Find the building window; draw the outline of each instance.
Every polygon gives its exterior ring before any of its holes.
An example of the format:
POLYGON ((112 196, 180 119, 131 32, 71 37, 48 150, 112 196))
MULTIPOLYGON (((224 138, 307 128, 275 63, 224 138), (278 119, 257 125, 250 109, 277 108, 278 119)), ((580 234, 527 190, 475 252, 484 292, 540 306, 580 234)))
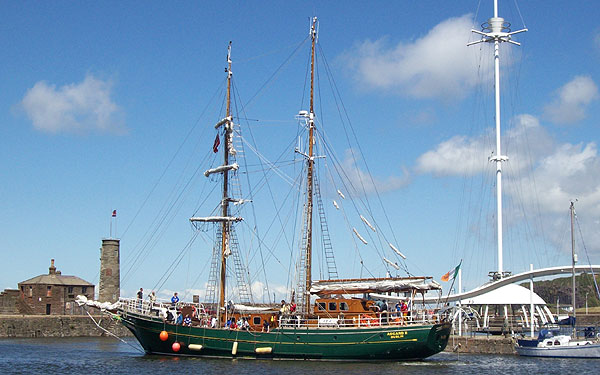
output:
POLYGON ((73 292, 73 288, 74 287, 70 286, 67 288, 67 292, 70 294, 74 293, 73 292))
POLYGON ((87 287, 82 287, 82 294, 86 294, 87 290, 87 287))
POLYGON ((47 286, 47 297, 51 297, 52 295, 52 291, 51 287, 52 288, 51 286, 47 286))
POLYGON ((32 297, 33 293, 33 289, 31 285, 29 288, 29 297, 32 297))

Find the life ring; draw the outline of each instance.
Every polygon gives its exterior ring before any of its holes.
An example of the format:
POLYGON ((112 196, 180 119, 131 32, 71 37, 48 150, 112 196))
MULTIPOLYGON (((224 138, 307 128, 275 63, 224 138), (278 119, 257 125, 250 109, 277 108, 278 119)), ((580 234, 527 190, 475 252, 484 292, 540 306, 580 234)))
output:
POLYGON ((370 326, 370 317, 366 315, 361 315, 359 321, 360 325, 363 326, 370 326))

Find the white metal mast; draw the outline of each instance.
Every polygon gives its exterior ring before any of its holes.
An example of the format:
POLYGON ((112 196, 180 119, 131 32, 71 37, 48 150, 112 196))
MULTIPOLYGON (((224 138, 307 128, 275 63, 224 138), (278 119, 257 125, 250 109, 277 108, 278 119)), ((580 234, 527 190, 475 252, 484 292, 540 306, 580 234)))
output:
POLYGON ((494 17, 489 19, 486 23, 482 24, 482 31, 476 30, 471 31, 482 36, 480 40, 467 44, 471 45, 485 42, 494 44, 495 110, 496 140, 496 154, 488 159, 496 164, 497 196, 497 217, 498 265, 497 278, 503 278, 503 264, 502 197, 502 162, 507 161, 508 157, 501 154, 501 131, 500 127, 501 123, 500 110, 500 67, 499 46, 501 42, 506 42, 517 45, 521 44, 510 39, 512 35, 527 31, 527 29, 522 29, 517 31, 511 32, 509 23, 505 23, 503 18, 498 17, 498 5, 497 0, 494 0, 494 17))

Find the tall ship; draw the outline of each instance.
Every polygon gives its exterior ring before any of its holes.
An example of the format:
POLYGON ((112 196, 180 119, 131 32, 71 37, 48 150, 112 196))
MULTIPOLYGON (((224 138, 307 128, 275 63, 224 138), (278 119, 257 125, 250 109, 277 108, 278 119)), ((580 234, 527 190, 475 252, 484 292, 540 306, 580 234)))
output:
MULTIPOLYGON (((310 48, 309 108, 299 112, 297 116, 302 134, 294 150, 303 176, 301 182, 292 180, 292 194, 302 197, 298 228, 300 233, 296 239, 298 251, 293 272, 297 280, 281 303, 254 302, 248 280, 249 273, 239 256, 243 243, 235 228, 246 221, 239 213, 239 207, 255 198, 237 194, 237 178, 243 165, 237 161, 239 149, 234 142, 239 132, 237 120, 243 116, 233 114, 231 42, 228 46, 224 116, 213 126, 217 133, 213 152, 219 155, 220 163, 204 173, 213 182, 218 180, 221 192, 216 210, 209 216, 194 216, 189 220, 197 230, 203 229, 214 233, 213 258, 204 301, 194 302, 121 299, 113 313, 134 335, 146 353, 179 356, 329 360, 419 360, 443 351, 448 343, 451 324, 436 308, 418 302, 428 292, 441 294, 441 286, 429 276, 391 275, 401 267, 397 264, 404 256, 391 241, 385 240, 381 229, 369 215, 360 215, 360 221, 376 242, 384 244, 387 252, 397 257, 397 262, 382 253, 375 253, 391 271, 378 277, 370 273, 370 277, 342 278, 338 276, 329 228, 325 220, 318 164, 324 158, 317 153, 318 136, 325 139, 315 112, 315 58, 317 42, 317 17, 311 19, 309 38, 310 48), (315 278, 314 257, 319 250, 324 266, 320 270, 322 277, 315 278), (395 305, 389 304, 385 296, 402 297, 404 301, 395 305), (315 241, 315 226, 322 238, 315 241)), ((331 200, 337 211, 352 194, 340 188, 333 191, 339 201, 331 200)), ((367 244, 369 237, 351 226, 352 240, 360 245, 367 244)))

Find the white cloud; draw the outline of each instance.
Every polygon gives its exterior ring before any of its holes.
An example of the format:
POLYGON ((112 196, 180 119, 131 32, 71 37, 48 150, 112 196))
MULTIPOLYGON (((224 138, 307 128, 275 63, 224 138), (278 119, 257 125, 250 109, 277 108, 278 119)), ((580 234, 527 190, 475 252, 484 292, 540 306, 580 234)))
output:
POLYGON ((36 129, 44 132, 53 133, 69 132, 74 133, 86 133, 92 131, 121 134, 126 131, 122 118, 122 111, 111 99, 112 84, 108 81, 104 81, 96 78, 92 75, 88 74, 82 82, 65 85, 59 88, 44 81, 37 82, 32 88, 28 90, 20 104, 36 129))
POLYGON ((535 180, 538 186, 537 193, 530 190, 525 192, 530 195, 523 197, 526 202, 536 198, 533 194, 537 194, 537 198, 546 211, 557 213, 565 212, 566 203, 574 199, 578 199, 585 203, 588 209, 596 215, 600 215, 600 160, 595 143, 573 145, 567 143, 561 145, 550 154, 541 160, 534 172, 535 180))
MULTIPOLYGON (((456 136, 439 144, 434 150, 427 151, 417 159, 416 171, 420 173, 430 173, 437 176, 466 175, 474 175, 493 167, 489 165, 487 157, 491 157, 495 149, 495 136, 492 130, 484 134, 472 137, 456 136)), ((531 164, 533 155, 537 157, 545 154, 552 144, 552 140, 541 126, 536 118, 530 115, 521 115, 514 118, 514 126, 505 133, 502 140, 504 146, 503 153, 508 154, 512 170, 520 170, 531 164), (533 144, 528 139, 536 140, 533 144)))
POLYGON ((481 161, 484 157, 487 143, 484 136, 471 139, 463 136, 456 136, 438 145, 435 150, 428 151, 418 158, 416 168, 419 173, 431 173, 437 176, 456 175, 470 175, 482 172, 485 166, 481 161))
POLYGON ((588 76, 578 76, 557 90, 555 99, 548 105, 544 109, 544 117, 553 122, 559 124, 572 124, 585 118, 587 106, 594 100, 598 99, 598 88, 594 81, 588 76))
MULTIPOLYGON (((507 197, 520 202, 517 206, 530 213, 541 213, 546 230, 546 234, 555 245, 564 245, 564 234, 568 227, 566 221, 569 201, 579 199, 578 211, 589 218, 586 222, 582 222, 582 228, 588 248, 595 252, 600 251, 600 233, 596 230, 600 220, 600 160, 596 144, 592 142, 585 144, 557 144, 540 124, 536 117, 529 115, 521 115, 516 118, 514 128, 510 129, 502 139, 510 161, 502 165, 505 172, 504 192, 507 197)), ((421 173, 430 173, 437 176, 472 175, 483 172, 488 168, 493 170, 494 166, 489 164, 485 158, 494 145, 494 139, 487 135, 473 137, 455 136, 420 156, 417 161, 416 170, 421 173)), ((511 214, 519 216, 523 212, 514 212, 511 214)), ((515 222, 514 217, 508 222, 515 222)))
POLYGON ((402 176, 389 176, 385 178, 380 178, 375 176, 371 176, 357 165, 356 154, 353 154, 351 149, 346 150, 344 159, 341 164, 341 169, 345 172, 345 177, 350 185, 348 188, 352 188, 355 194, 359 196, 376 192, 380 193, 397 190, 409 184, 410 180, 410 175, 408 171, 405 167, 401 167, 402 172, 402 176))
POLYGON ((371 88, 399 90, 404 94, 419 98, 432 98, 439 97, 446 100, 465 96, 468 90, 476 85, 478 78, 474 71, 478 47, 466 47, 472 25, 469 14, 456 18, 451 18, 437 25, 425 36, 409 43, 400 42, 395 46, 388 46, 386 38, 375 41, 366 41, 358 45, 355 50, 347 53, 345 57, 357 75, 357 79, 363 84, 371 88))

